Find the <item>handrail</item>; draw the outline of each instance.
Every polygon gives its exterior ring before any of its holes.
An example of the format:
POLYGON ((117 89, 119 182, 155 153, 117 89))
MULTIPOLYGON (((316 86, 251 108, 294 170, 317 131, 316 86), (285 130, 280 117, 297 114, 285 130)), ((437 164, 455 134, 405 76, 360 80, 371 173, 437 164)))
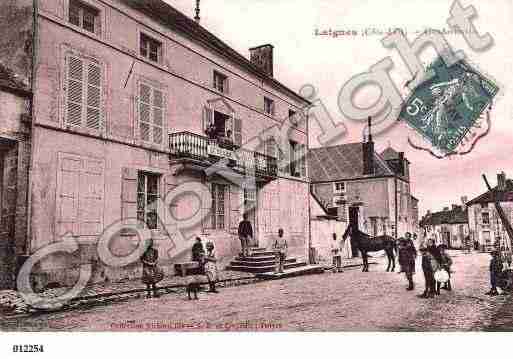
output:
POLYGON ((183 158, 188 158, 201 161, 210 162, 214 162, 220 158, 228 158, 232 161, 231 165, 238 170, 245 172, 252 171, 259 175, 270 176, 276 176, 278 167, 276 158, 262 153, 252 151, 234 146, 235 150, 229 147, 227 148, 216 140, 209 139, 206 137, 187 131, 173 133, 169 134, 169 148, 172 156, 183 158))

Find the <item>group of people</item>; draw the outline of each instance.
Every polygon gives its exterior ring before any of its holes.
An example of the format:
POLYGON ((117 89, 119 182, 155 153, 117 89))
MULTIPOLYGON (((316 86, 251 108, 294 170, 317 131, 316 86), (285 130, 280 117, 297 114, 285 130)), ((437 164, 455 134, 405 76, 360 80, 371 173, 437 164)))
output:
MULTIPOLYGON (((424 275, 425 285, 425 289, 423 293, 418 296, 421 298, 432 298, 436 295, 440 295, 440 289, 452 290, 451 281, 450 282, 452 261, 446 250, 448 248, 443 244, 437 246, 433 240, 428 240, 427 245, 421 245, 419 249, 422 257, 421 267, 424 275)), ((413 278, 415 271, 416 260, 418 255, 411 233, 407 232, 404 237, 399 239, 398 244, 398 248, 399 263, 401 267, 401 272, 405 273, 408 284, 407 290, 411 291, 415 289, 413 278)))
MULTIPOLYGON (((218 293, 216 286, 218 279, 218 275, 217 260, 214 249, 214 244, 208 241, 204 249, 201 239, 197 236, 192 248, 192 261, 197 262, 197 266, 192 274, 189 278, 187 285, 187 290, 188 298, 192 299, 191 294, 194 294, 194 299, 198 299, 197 293, 199 288, 199 284, 202 278, 206 276, 209 286, 209 292, 214 293, 218 293)), ((157 284, 163 279, 164 274, 158 263, 158 251, 154 246, 153 240, 149 240, 147 247, 141 258, 143 268, 142 275, 142 281, 147 287, 147 298, 158 297, 157 284)))
MULTIPOLYGON (((288 244, 286 239, 284 236, 284 231, 281 227, 278 231, 278 235, 272 241, 272 249, 275 254, 275 260, 276 264, 275 269, 275 273, 284 273, 284 269, 288 250, 288 244)), ((251 222, 248 219, 246 214, 243 214, 243 220, 239 223, 238 230, 238 235, 241 246, 241 257, 246 259, 250 254, 250 247, 256 247, 256 243, 251 243, 253 239, 253 231, 251 222)))

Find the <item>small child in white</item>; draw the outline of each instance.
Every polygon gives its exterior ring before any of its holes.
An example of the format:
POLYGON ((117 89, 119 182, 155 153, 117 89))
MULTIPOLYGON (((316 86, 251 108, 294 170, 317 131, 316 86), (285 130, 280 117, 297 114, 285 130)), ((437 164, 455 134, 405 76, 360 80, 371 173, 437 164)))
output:
POLYGON ((283 238, 284 231, 280 228, 278 231, 278 238, 276 238, 273 248, 274 248, 276 259, 276 268, 275 273, 284 273, 284 267, 285 261, 287 254, 288 245, 286 239, 283 238))
POLYGON ((337 238, 336 233, 333 233, 333 240, 331 243, 331 252, 332 256, 333 272, 335 273, 339 272, 343 272, 342 265, 342 242, 337 240, 337 238))

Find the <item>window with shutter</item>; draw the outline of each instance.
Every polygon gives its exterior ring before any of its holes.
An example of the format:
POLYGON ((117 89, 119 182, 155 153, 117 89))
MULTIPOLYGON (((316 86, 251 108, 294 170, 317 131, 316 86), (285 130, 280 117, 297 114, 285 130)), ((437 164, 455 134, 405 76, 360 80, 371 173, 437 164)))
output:
POLYGON ((85 30, 92 33, 100 34, 100 11, 90 6, 85 4, 80 1, 74 0, 70 0, 69 5, 69 22, 74 25, 80 27, 85 30))
POLYGON ((146 84, 140 83, 139 88, 139 133, 140 139, 146 142, 151 142, 159 145, 163 143, 164 123, 164 105, 165 107, 164 95, 162 91, 146 84))
POLYGON ((202 127, 204 132, 207 132, 209 125, 213 123, 213 111, 210 107, 206 106, 205 105, 203 109, 202 120, 202 127))
POLYGON ((233 120, 233 140, 235 145, 241 147, 242 145, 242 120, 234 117, 233 120))
POLYGON ((65 118, 65 123, 69 125, 79 126, 96 130, 100 130, 102 125, 102 87, 103 83, 102 68, 99 64, 91 60, 74 56, 69 56, 66 58, 67 64, 66 109, 65 118))
POLYGON ((58 235, 62 235, 69 233, 80 236, 92 236, 100 234, 103 229, 104 179, 104 162, 101 160, 71 154, 59 153, 58 163, 57 180, 56 230, 58 235))
POLYGON ((88 67, 87 97, 87 110, 86 127, 98 130, 100 129, 101 115, 101 69, 97 64, 90 63, 88 67))

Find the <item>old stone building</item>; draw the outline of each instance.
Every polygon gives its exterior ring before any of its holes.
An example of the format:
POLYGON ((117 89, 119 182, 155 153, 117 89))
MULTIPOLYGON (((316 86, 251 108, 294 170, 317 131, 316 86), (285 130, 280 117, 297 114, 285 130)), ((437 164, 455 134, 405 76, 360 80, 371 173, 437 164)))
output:
POLYGON ((513 180, 507 178, 505 172, 497 173, 497 184, 492 190, 494 191, 488 191, 474 198, 467 203, 471 239, 474 244, 479 250, 486 251, 499 248, 511 250, 511 242, 504 226, 498 214, 494 204, 494 192, 508 220, 513 223, 513 180))
POLYGON ((0 31, 2 35, 0 39, 0 214, 0 289, 14 287, 16 272, 26 255, 30 249, 30 245, 27 241, 27 230, 29 167, 31 135, 31 100, 32 96, 31 87, 32 54, 33 14, 31 0, 14 1, 8 0, 0 3, 0 31))
MULTIPOLYGON (((313 194, 321 203, 324 207, 332 208, 342 221, 358 226, 363 231, 374 236, 384 234, 399 237, 416 228, 415 221, 412 214, 409 161, 404 157, 404 153, 395 151, 391 146, 387 148, 380 154, 375 152, 372 137, 368 141, 361 143, 349 143, 335 146, 310 149, 308 159, 313 194)), ((353 255, 357 255, 356 249, 353 245, 353 255)))
POLYGON ((445 207, 442 211, 434 212, 428 211, 421 221, 420 226, 426 230, 426 238, 430 238, 434 239, 436 244, 444 244, 453 249, 465 249, 470 248, 470 231, 468 215, 468 210, 466 206, 467 198, 462 196, 462 204, 460 205, 453 204, 451 208, 445 207))
POLYGON ((198 235, 215 243, 219 258, 228 260, 240 250, 236 229, 244 212, 253 224, 256 240, 264 248, 279 228, 283 228, 289 240, 291 255, 307 257, 309 235, 308 202, 309 188, 305 155, 308 143, 306 120, 301 110, 310 103, 274 78, 272 44, 251 48, 249 60, 193 20, 161 0, 40 0, 35 11, 36 24, 34 45, 33 127, 30 232, 25 249, 29 255, 51 244, 70 239, 79 246, 75 252, 46 255, 35 267, 34 277, 44 285, 49 283, 68 284, 75 282, 82 265, 91 266, 94 281, 109 281, 140 276, 140 263, 136 261, 117 266, 105 265, 98 250, 98 239, 107 233, 112 237, 108 247, 114 256, 125 257, 137 247, 137 232, 131 228, 118 230, 120 224, 128 227, 135 220, 142 222, 151 233, 165 270, 170 273, 173 262, 188 259, 192 238, 198 235))

